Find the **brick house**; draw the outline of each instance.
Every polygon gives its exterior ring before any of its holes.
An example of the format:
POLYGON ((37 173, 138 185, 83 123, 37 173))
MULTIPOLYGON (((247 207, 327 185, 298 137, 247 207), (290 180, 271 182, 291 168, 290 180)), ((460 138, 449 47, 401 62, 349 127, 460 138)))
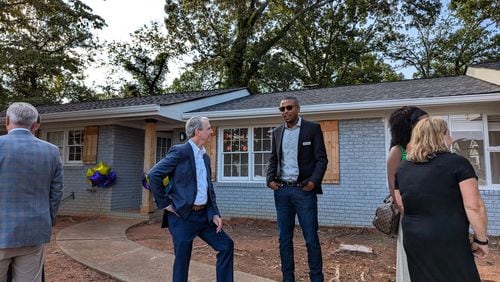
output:
POLYGON ((270 130, 282 121, 277 107, 282 96, 295 96, 300 100, 302 117, 320 122, 324 133, 329 161, 328 170, 324 180, 324 194, 319 197, 319 222, 323 225, 370 226, 375 208, 388 193, 385 162, 389 148, 390 135, 387 128, 387 120, 393 110, 404 105, 420 106, 434 116, 440 116, 448 121, 456 150, 472 162, 479 176, 480 188, 488 209, 490 234, 500 236, 500 98, 500 63, 474 65, 468 68, 466 75, 444 78, 424 79, 252 95, 245 89, 230 89, 171 94, 163 96, 132 98, 38 107, 43 120, 39 136, 59 146, 65 165, 65 196, 73 196, 63 202, 60 214, 95 214, 115 216, 148 218, 156 210, 148 190, 141 188, 141 174, 164 156, 171 145, 185 141, 183 129, 186 119, 196 115, 207 116, 216 130, 206 149, 211 157, 214 183, 221 211, 224 217, 250 217, 275 219, 273 192, 265 187, 265 174, 267 159, 270 154, 270 130), (90 193, 85 178, 85 171, 101 160, 114 169, 119 177, 116 184, 109 188, 90 193))

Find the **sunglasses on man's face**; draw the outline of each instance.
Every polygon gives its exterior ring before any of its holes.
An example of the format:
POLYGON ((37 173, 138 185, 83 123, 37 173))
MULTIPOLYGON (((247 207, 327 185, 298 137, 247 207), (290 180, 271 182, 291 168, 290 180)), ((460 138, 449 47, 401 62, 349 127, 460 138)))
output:
POLYGON ((285 106, 279 107, 279 111, 282 112, 286 111, 285 110, 285 109, 289 111, 291 111, 294 107, 294 105, 287 105, 289 106, 285 106))

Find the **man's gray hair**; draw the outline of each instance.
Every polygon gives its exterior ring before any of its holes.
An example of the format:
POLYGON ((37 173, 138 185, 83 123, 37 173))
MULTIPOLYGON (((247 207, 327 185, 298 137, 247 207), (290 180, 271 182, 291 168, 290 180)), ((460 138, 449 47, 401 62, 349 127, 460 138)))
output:
POLYGON ((32 126, 37 120, 38 116, 38 112, 35 107, 28 103, 22 102, 15 102, 9 106, 6 112, 6 116, 8 116, 12 124, 28 128, 32 126))
POLYGON ((201 130, 203 129, 203 122, 201 121, 205 120, 208 121, 208 118, 204 117, 199 117, 195 116, 197 117, 192 117, 187 121, 185 127, 185 131, 188 139, 194 136, 195 135, 195 131, 196 129, 201 130))

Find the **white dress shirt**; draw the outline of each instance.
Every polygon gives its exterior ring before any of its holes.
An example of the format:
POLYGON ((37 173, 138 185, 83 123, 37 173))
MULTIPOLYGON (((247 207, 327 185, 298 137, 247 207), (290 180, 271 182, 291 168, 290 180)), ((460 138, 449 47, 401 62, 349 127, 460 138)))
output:
POLYGON ((193 150, 196 168, 197 192, 195 200, 194 205, 204 205, 208 202, 207 188, 208 190, 207 172, 203 156, 206 152, 205 148, 200 149, 192 140, 187 141, 190 143, 193 150))

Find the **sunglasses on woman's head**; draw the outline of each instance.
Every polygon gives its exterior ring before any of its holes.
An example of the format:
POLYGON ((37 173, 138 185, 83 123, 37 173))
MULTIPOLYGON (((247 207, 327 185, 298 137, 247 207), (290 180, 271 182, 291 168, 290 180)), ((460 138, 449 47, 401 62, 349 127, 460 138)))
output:
POLYGON ((294 105, 287 105, 289 106, 279 107, 279 111, 282 112, 286 111, 285 110, 285 109, 289 111, 291 111, 293 109, 294 105))

